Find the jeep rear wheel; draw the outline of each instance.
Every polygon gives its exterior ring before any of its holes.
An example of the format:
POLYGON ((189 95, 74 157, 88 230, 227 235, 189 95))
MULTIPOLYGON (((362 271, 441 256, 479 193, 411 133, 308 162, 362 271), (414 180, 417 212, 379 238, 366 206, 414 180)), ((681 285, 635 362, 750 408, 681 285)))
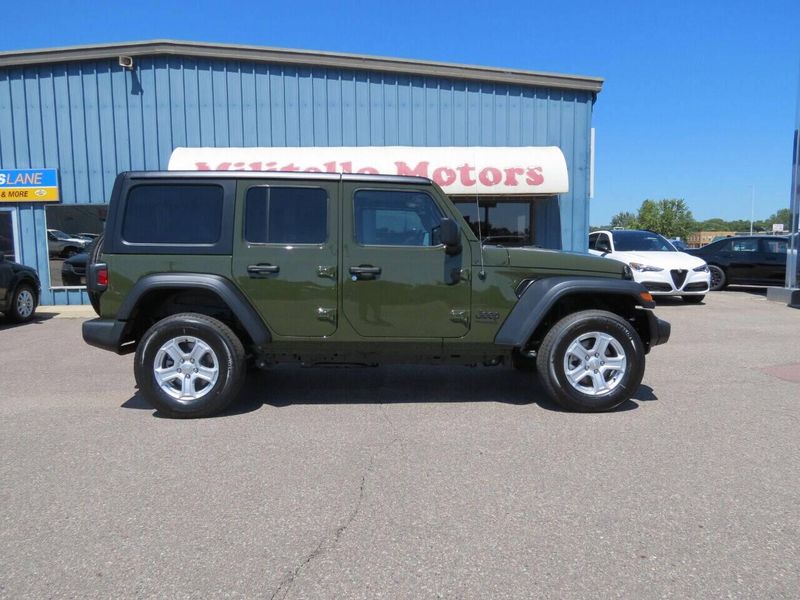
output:
POLYGON ((644 372, 645 358, 644 347, 638 334, 626 320, 612 313, 592 310, 570 314, 554 325, 545 337, 537 355, 538 370, 542 384, 551 397, 560 405, 569 410, 585 412, 598 412, 610 410, 629 399, 638 388, 644 372))
POLYGON ((224 410, 239 392, 245 376, 245 353, 241 342, 229 327, 216 319, 193 313, 181 313, 166 318, 156 323, 145 333, 136 351, 134 370, 139 389, 158 411, 170 417, 181 418, 207 417, 224 410))

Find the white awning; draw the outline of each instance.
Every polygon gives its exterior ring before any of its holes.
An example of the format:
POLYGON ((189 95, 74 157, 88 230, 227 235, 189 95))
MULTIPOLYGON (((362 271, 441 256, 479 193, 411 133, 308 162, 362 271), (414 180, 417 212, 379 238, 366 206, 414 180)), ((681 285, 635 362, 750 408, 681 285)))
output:
POLYGON ((367 173, 393 175, 412 175, 430 178, 438 184, 450 195, 549 195, 569 192, 569 184, 566 161, 559 147, 428 147, 383 146, 379 147, 312 147, 176 148, 171 155, 168 170, 274 171, 367 173))

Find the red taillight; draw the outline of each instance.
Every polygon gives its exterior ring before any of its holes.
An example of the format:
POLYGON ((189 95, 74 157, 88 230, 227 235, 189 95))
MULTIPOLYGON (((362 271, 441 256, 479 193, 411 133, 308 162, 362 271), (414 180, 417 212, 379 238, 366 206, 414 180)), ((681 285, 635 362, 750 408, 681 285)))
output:
POLYGON ((96 270, 96 283, 98 287, 106 288, 108 285, 108 271, 107 267, 103 266, 96 270))

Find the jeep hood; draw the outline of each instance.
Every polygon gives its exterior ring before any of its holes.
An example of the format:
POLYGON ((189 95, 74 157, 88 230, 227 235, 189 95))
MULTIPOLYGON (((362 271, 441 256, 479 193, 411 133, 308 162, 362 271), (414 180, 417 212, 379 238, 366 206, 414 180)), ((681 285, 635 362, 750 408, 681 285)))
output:
POLYGON ((551 270, 561 272, 567 271, 571 272, 580 271, 590 276, 603 276, 621 278, 625 266, 619 262, 605 258, 597 257, 582 253, 550 250, 534 248, 507 248, 509 265, 513 267, 530 268, 539 271, 551 270))

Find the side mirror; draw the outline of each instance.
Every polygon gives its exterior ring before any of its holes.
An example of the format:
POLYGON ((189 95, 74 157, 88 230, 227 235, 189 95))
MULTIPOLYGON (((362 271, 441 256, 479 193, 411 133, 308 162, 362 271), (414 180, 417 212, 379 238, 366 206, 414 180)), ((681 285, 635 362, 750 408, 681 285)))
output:
POLYGON ((457 255, 462 251, 461 240, 461 232, 456 222, 449 218, 442 218, 440 226, 440 237, 441 241, 445 246, 445 252, 449 255, 457 255))

